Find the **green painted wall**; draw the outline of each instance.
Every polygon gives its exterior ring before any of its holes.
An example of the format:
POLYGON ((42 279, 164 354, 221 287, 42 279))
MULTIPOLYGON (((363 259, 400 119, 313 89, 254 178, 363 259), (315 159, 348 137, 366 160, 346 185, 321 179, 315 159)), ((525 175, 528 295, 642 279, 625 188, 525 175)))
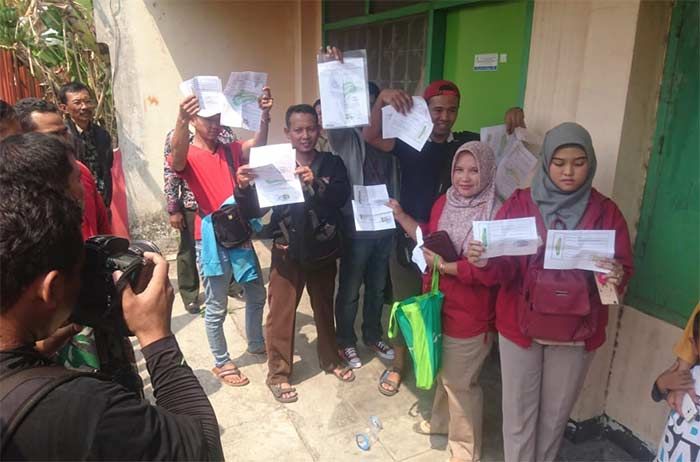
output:
POLYGON ((459 86, 462 96, 459 116, 453 131, 468 130, 478 132, 481 127, 502 123, 504 112, 510 107, 522 105, 521 91, 525 77, 529 43, 530 21, 527 0, 499 2, 487 2, 448 11, 446 21, 446 33, 443 75, 445 79, 452 80, 459 86), (473 71, 474 54, 491 53, 507 54, 507 63, 499 63, 497 71, 473 71))
POLYGON ((625 302, 655 316, 683 326, 700 298, 700 155, 700 121, 698 110, 700 87, 698 52, 700 45, 699 7, 697 2, 677 2, 674 7, 657 118, 655 141, 648 167, 647 178, 635 248, 635 273, 625 302))

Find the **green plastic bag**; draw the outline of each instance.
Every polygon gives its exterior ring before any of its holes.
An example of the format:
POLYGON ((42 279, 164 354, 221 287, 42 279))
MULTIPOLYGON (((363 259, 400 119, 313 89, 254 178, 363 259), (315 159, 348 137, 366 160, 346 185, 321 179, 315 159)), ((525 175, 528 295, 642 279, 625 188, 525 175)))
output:
POLYGON ((431 389, 434 383, 440 366, 442 339, 441 314, 444 296, 439 290, 439 275, 436 259, 432 272, 432 282, 430 291, 421 295, 408 298, 402 301, 395 302, 391 311, 388 330, 388 336, 391 340, 396 337, 400 328, 413 361, 417 387, 421 389, 431 389))

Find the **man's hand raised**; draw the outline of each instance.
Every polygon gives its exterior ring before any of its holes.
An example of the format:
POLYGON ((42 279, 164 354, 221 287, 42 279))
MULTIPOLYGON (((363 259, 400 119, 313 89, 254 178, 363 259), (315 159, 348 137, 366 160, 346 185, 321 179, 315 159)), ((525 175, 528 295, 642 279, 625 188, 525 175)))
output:
POLYGON ((261 96, 258 99, 259 108, 264 112, 262 113, 268 114, 272 107, 273 107, 274 99, 271 94, 271 91, 269 87, 265 86, 263 88, 261 96))
POLYGON ((200 109, 197 97, 194 95, 192 95, 187 97, 180 103, 179 108, 179 112, 178 119, 182 122, 188 123, 196 116, 200 109))
POLYGON ((325 61, 329 61, 336 60, 343 64, 343 55, 342 51, 338 48, 334 46, 328 46, 324 49, 322 46, 319 51, 319 55, 323 57, 325 61))
POLYGON ((386 89, 381 91, 378 98, 382 103, 383 106, 390 105, 398 112, 404 115, 411 111, 413 104, 413 99, 409 94, 402 90, 390 89, 386 89))

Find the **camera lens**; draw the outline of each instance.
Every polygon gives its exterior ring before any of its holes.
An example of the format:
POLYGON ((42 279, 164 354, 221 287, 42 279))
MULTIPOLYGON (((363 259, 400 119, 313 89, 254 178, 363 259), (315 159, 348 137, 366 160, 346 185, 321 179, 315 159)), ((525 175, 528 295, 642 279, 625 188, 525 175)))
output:
POLYGON ((138 255, 143 256, 145 252, 152 252, 157 254, 162 255, 162 253, 156 244, 150 241, 144 240, 134 240, 130 242, 129 250, 130 252, 138 255))

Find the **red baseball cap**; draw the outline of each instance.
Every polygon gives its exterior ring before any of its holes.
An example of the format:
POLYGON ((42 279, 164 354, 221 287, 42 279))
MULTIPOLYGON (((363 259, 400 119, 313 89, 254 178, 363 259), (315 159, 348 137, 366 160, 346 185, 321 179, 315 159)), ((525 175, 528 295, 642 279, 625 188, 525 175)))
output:
POLYGON ((428 85, 424 91, 423 96, 426 101, 429 101, 432 97, 440 95, 452 95, 456 96, 460 99, 460 93, 458 87, 453 82, 446 80, 439 80, 433 82, 428 85))

